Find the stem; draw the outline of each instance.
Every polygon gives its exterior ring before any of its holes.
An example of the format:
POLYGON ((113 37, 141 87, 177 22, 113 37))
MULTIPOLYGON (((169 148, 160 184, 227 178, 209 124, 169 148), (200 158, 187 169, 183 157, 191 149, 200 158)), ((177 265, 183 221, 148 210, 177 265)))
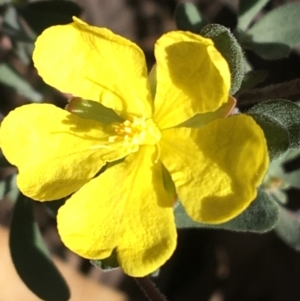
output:
POLYGON ((249 90, 250 91, 241 92, 241 94, 237 96, 237 102, 239 105, 242 104, 249 104, 264 101, 271 99, 276 99, 290 96, 295 95, 300 93, 300 78, 294 80, 274 85, 271 85, 267 87, 249 90))
POLYGON ((149 301, 167 301, 167 300, 163 294, 162 296, 162 294, 155 285, 150 278, 150 277, 146 276, 148 277, 144 277, 134 278, 134 279, 144 293, 146 297, 147 297, 149 301))

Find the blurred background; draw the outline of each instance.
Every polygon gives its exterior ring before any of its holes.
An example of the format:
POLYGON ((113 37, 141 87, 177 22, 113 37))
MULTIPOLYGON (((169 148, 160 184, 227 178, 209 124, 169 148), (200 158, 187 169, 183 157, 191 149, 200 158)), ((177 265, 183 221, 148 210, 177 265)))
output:
MULTIPOLYGON (((272 232, 265 234, 235 233, 222 230, 189 229, 179 231, 178 246, 173 256, 161 269, 158 275, 153 280, 170 301, 292 301, 300 299, 300 254, 286 245, 272 232)), ((155 63, 153 52, 155 41, 165 32, 176 29, 173 17, 175 8, 180 1, 170 0, 77 0, 82 9, 81 18, 91 24, 106 27, 121 35, 134 41, 144 50, 149 68, 155 63)), ((58 238, 55 221, 40 204, 35 204, 35 214, 46 242, 58 265, 69 282, 73 293, 72 300, 125 300, 140 301, 147 300, 139 290, 134 281, 119 270, 104 272, 91 265, 89 261, 81 259, 64 248, 58 238)), ((18 105, 29 103, 29 99, 38 102, 42 101, 55 104, 62 107, 66 106, 66 97, 59 92, 43 84, 33 68, 25 41, 17 37, 18 31, 12 32, 10 27, 6 25, 2 14, 0 41, 0 108, 1 118, 18 105), (8 73, 6 68, 7 64, 14 67, 14 73, 8 73), (11 81, 8 76, 15 76, 11 81)), ((0 244, 0 301, 29 300, 40 300, 32 296, 26 297, 25 288, 20 284, 11 264, 7 248, 7 231, 11 219, 13 204, 7 197, 0 202, 1 239, 0 244), (17 293, 18 288, 23 298, 17 293)), ((299 53, 296 48, 288 58, 275 61, 266 61, 251 53, 245 52, 254 69, 268 70, 268 77, 262 85, 272 84, 294 79, 300 76, 300 62, 299 53)), ((199 0, 193 1, 208 20, 235 29, 238 0, 199 0)), ((299 191, 289 190, 289 208, 295 210, 300 208, 299 191)), ((289 2, 300 2, 296 1, 272 0, 265 8, 266 11, 289 2)), ((14 167, 2 169, 2 178, 14 172, 14 167)), ((25 18, 31 18, 24 13, 22 18, 17 19, 23 24, 25 18)), ((298 94, 294 99, 300 99, 298 94)))

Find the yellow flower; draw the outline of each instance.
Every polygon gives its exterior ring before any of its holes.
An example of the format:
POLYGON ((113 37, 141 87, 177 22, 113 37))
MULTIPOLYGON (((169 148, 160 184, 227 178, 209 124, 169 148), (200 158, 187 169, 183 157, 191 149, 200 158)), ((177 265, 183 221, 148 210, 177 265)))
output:
POLYGON ((163 183, 162 165, 168 170, 176 187, 176 192, 187 212, 194 220, 207 223, 220 223, 231 219, 243 211, 256 196, 256 188, 261 182, 266 170, 268 159, 265 139, 262 131, 250 116, 238 115, 224 118, 232 106, 232 99, 228 97, 230 85, 230 73, 226 62, 210 40, 188 32, 176 31, 163 35, 155 44, 156 68, 155 96, 151 95, 144 55, 137 45, 103 28, 93 27, 75 18, 72 24, 52 27, 44 31, 37 41, 33 57, 34 63, 39 73, 47 83, 62 91, 86 99, 95 101, 115 110, 124 121, 110 124, 83 118, 49 104, 30 104, 18 108, 9 114, 2 123, 0 134, 2 150, 9 161, 18 167, 18 186, 25 195, 40 201, 53 200, 73 194, 60 209, 57 217, 59 234, 67 247, 85 258, 94 259, 108 258, 115 249, 120 266, 128 275, 143 276, 154 271, 170 258, 176 246, 176 230, 173 214, 174 199, 167 193, 163 183), (203 128, 194 128, 180 125, 195 116, 202 117, 203 128), (101 174, 96 175, 105 164, 125 157, 123 162, 111 167, 101 174))

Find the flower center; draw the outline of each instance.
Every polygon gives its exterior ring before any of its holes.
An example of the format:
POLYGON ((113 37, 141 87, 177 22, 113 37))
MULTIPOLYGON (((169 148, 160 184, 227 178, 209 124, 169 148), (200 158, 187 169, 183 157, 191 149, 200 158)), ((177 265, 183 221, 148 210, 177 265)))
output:
POLYGON ((144 117, 140 118, 136 117, 130 117, 122 123, 117 123, 112 125, 116 135, 109 137, 109 142, 114 142, 118 141, 118 142, 122 141, 124 146, 130 149, 131 152, 135 152, 138 150, 140 145, 154 145, 158 143, 161 137, 161 133, 159 129, 153 121, 152 119, 145 119, 144 117))

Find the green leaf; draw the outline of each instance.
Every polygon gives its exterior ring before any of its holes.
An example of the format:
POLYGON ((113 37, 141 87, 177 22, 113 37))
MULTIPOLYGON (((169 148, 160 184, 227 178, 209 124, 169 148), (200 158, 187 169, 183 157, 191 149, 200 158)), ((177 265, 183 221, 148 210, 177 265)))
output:
POLYGON ((251 70, 246 73, 242 82, 241 87, 239 91, 239 93, 243 91, 247 90, 254 87, 265 80, 268 75, 268 72, 264 70, 254 70, 256 71, 251 70))
MULTIPOLYGON (((273 183, 279 188, 275 191, 283 191, 280 189, 285 189, 291 187, 300 188, 300 150, 289 150, 275 161, 271 163, 268 169, 267 174, 264 179, 264 187, 265 185, 267 190, 269 187, 269 183, 273 183)), ((276 198, 283 203, 286 197, 276 198)), ((271 192, 273 192, 273 188, 271 192)))
POLYGON ((230 30, 223 26, 218 24, 209 24, 202 29, 200 33, 203 36, 212 39, 216 47, 226 60, 228 62, 231 74, 231 85, 230 94, 232 95, 236 93, 239 89, 241 85, 244 75, 244 57, 243 52, 239 44, 236 39, 230 31, 230 30))
POLYGON ((285 191, 279 189, 275 189, 277 190, 274 190, 269 193, 268 192, 269 197, 279 204, 281 204, 283 205, 287 203, 288 199, 288 197, 286 193, 285 192, 285 191))
POLYGON ((300 189, 300 170, 298 170, 293 172, 284 174, 283 177, 284 182, 290 186, 300 189))
POLYGON ((43 98, 42 94, 33 89, 33 88, 22 76, 17 70, 10 65, 6 63, 2 63, 1 65, 0 63, 0 83, 10 87, 16 91, 16 92, 25 97, 29 100, 35 102, 40 102, 44 99, 43 98))
POLYGON ((16 203, 12 219, 9 243, 12 260, 18 274, 28 288, 40 298, 46 301, 67 301, 70 297, 70 293, 67 284, 51 260, 49 252, 46 247, 41 236, 39 229, 34 219, 31 201, 22 195, 20 195, 16 203))
POLYGON ((283 44, 274 42, 275 43, 268 43, 270 42, 264 43, 260 43, 254 42, 256 43, 250 43, 244 44, 244 47, 250 49, 256 53, 257 55, 266 60, 275 60, 283 58, 288 57, 289 53, 290 53, 291 49, 288 45, 283 44))
POLYGON ((108 271, 114 270, 118 268, 119 268, 119 264, 117 258, 116 251, 114 250, 110 256, 108 258, 99 260, 93 260, 89 261, 95 266, 103 270, 108 271))
POLYGON ((275 227, 275 231, 280 238, 287 244, 293 248, 299 251, 300 251, 300 216, 299 212, 293 212, 284 208, 280 206, 279 209, 279 220, 276 226, 275 227))
POLYGON ((24 24, 20 22, 17 10, 14 6, 8 6, 4 14, 2 29, 11 39, 14 50, 21 60, 27 65, 31 62, 31 58, 34 46, 33 43, 36 39, 36 35, 30 30, 28 26, 24 28, 24 24))
POLYGON ((300 189, 300 151, 298 150, 290 150, 287 154, 282 162, 281 166, 282 174, 282 180, 288 185, 300 189))
POLYGON ((184 30, 199 34, 201 28, 205 26, 208 22, 207 21, 198 10, 196 6, 192 3, 181 3, 179 4, 178 4, 175 10, 175 21, 178 29, 180 30, 184 30))
POLYGON ((274 118, 268 115, 263 114, 259 113, 253 113, 248 111, 247 114, 251 116, 262 129, 264 133, 267 143, 269 153, 270 161, 272 161, 278 158, 286 152, 290 145, 289 134, 288 130, 279 122, 274 118))
POLYGON ((42 31, 51 26, 56 25, 60 25, 67 24, 72 22, 72 16, 78 16, 81 14, 82 10, 79 5, 72 1, 62 0, 47 0, 43 1, 38 1, 30 3, 17 9, 19 14, 24 18, 34 32, 38 35, 42 33, 42 31))
POLYGON ((14 50, 24 64, 28 66, 31 62, 32 52, 33 54, 34 44, 32 43, 28 43, 17 41, 18 42, 14 43, 14 50))
POLYGON ((285 5, 271 11, 258 21, 247 33, 251 36, 251 41, 247 42, 247 47, 254 50, 257 54, 261 55, 263 54, 265 59, 277 59, 288 55, 288 49, 297 45, 300 44, 300 37, 299 33, 300 23, 300 3, 294 3, 285 5), (279 56, 280 52, 282 56, 279 56))
POLYGON ((16 179, 17 175, 15 174, 11 174, 1 181, 0 182, 0 199, 1 201, 4 197, 8 197, 9 200, 13 202, 15 202, 17 199, 20 193, 16 183, 16 179))
POLYGON ((280 161, 280 165, 282 165, 283 171, 287 173, 297 170, 300 162, 300 150, 298 149, 294 149, 296 150, 290 150, 286 152, 282 158, 280 158, 281 162, 280 161), (296 169, 294 168, 297 167, 296 169))
POLYGON ((28 35, 21 24, 19 20, 18 15, 16 8, 12 6, 8 6, 3 16, 2 30, 3 32, 14 40, 25 42, 33 42, 32 38, 28 36, 28 35))
POLYGON ((300 150, 289 150, 284 154, 277 160, 271 163, 267 172, 274 176, 280 175, 280 178, 284 171, 285 172, 286 172, 285 168, 285 164, 288 164, 295 159, 300 156, 300 150))
POLYGON ((81 117, 81 118, 95 120, 104 123, 108 124, 116 122, 122 122, 125 120, 120 116, 113 110, 97 102, 88 100, 84 100, 80 98, 74 97, 70 99, 66 109, 71 112, 81 117))
POLYGON ((300 107, 294 103, 290 101, 282 99, 277 99, 273 100, 270 100, 259 104, 251 108, 247 113, 257 113, 266 115, 275 119, 279 122, 288 130, 289 134, 290 144, 289 148, 300 148, 300 107))
POLYGON ((182 205, 180 204, 176 207, 174 211, 175 217, 175 221, 177 228, 209 228, 222 229, 245 232, 253 232, 262 233, 271 230, 275 225, 278 219, 278 205, 269 198, 267 194, 263 191, 259 189, 257 197, 251 204, 243 213, 231 220, 225 223, 213 225, 199 223, 192 220, 186 213, 182 205))
POLYGON ((269 1, 270 0, 241 0, 239 1, 238 14, 238 29, 243 30, 243 31, 247 29, 254 18, 262 9, 269 1))

